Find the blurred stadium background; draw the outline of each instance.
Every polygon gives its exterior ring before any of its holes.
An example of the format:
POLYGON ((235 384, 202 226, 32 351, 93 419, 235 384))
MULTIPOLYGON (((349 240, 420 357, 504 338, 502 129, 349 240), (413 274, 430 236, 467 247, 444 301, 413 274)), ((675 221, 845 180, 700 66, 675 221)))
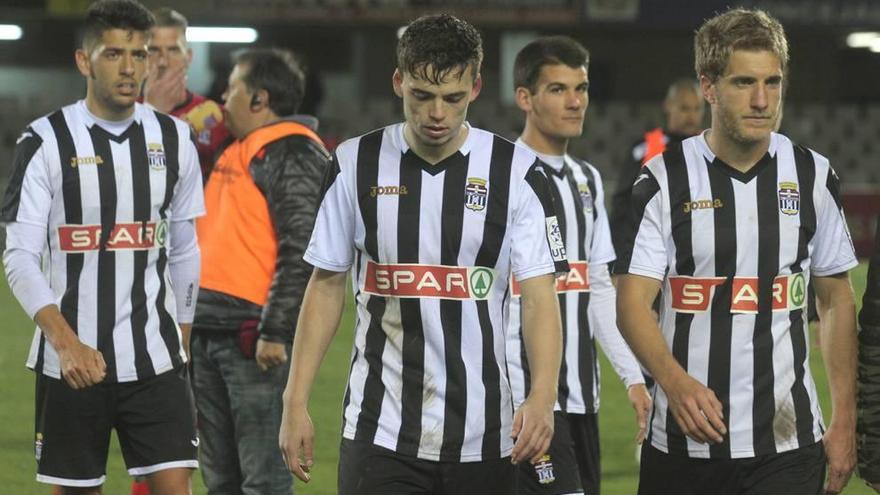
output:
MULTIPOLYGON (((402 118, 390 86, 397 32, 406 22, 426 12, 451 12, 474 22, 484 36, 483 92, 470 109, 469 122, 512 138, 521 130, 521 114, 512 103, 511 68, 517 50, 538 35, 567 33, 590 48, 590 104, 584 136, 572 143, 572 151, 600 168, 610 190, 634 143, 644 130, 664 124, 659 104, 670 81, 693 74, 692 33, 703 19, 730 6, 760 7, 777 16, 785 25, 791 46, 791 61, 782 132, 828 156, 841 178, 848 217, 856 246, 862 257, 870 250, 874 223, 880 209, 880 3, 876 0, 214 0, 141 0, 149 7, 171 6, 187 16, 192 26, 249 27, 256 33, 255 45, 290 48, 300 56, 310 74, 304 110, 321 118, 320 132, 330 145, 402 118)), ((5 189, 16 139, 28 121, 84 96, 85 83, 73 64, 78 22, 90 0, 0 0, 0 39, 0 53, 0 188, 5 189)), ((22 367, 33 326, 12 298, 5 283, 0 284, 0 320, 5 339, 0 354, 0 493, 48 493, 33 481, 32 441, 33 379, 22 367)), ((350 327, 344 327, 323 369, 313 410, 320 436, 319 467, 313 484, 296 486, 299 494, 335 494, 335 450, 338 442, 339 410, 350 345, 350 327)), ((636 479, 631 412, 611 367, 605 366, 602 418, 603 452, 603 494, 634 494, 636 479)), ((189 88, 219 100, 230 68, 230 55, 245 43, 191 42, 195 55, 189 75, 189 88)), ((127 480, 118 455, 113 454, 105 494, 127 493, 127 480)), ((860 299, 865 277, 864 265, 852 275, 860 299)), ((858 480, 853 480, 845 494, 869 493, 858 480)), ((813 359, 819 380, 824 380, 820 360, 813 359)), ((197 476, 195 493, 205 493, 197 476)))

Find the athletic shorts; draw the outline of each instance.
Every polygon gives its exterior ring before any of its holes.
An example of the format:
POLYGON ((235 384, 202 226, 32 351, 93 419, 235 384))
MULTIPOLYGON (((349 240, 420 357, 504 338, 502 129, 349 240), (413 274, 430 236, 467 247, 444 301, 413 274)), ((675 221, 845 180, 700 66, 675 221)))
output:
POLYGON ((345 495, 509 495, 515 492, 515 466, 511 464, 509 457, 477 462, 442 462, 425 460, 403 455, 365 441, 356 441, 343 438, 341 444, 338 471, 338 495, 345 495))
POLYGON ((639 495, 706 495, 819 495, 823 493, 826 461, 823 445, 819 442, 809 446, 781 453, 741 459, 711 459, 691 458, 667 454, 646 443, 643 447, 640 470, 639 495))
POLYGON ((130 475, 142 476, 170 468, 198 468, 197 449, 199 441, 196 431, 194 404, 185 366, 147 379, 133 382, 99 384, 75 391, 63 380, 37 374, 36 383, 35 454, 37 462, 37 482, 72 487, 92 487, 104 484, 111 430, 116 430, 124 460, 130 475))
POLYGON ((580 494, 584 493, 574 450, 575 444, 572 435, 569 418, 565 413, 557 411, 554 415, 554 434, 548 452, 534 465, 527 461, 523 461, 517 465, 517 495, 553 495, 580 494))

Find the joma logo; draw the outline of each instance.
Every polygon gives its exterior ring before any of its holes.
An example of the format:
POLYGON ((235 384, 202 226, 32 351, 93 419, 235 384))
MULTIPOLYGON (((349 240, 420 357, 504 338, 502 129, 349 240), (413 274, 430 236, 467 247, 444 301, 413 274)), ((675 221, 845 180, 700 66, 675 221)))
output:
POLYGON ((405 186, 370 186, 370 197, 374 197, 382 195, 407 195, 408 193, 407 187, 405 186))
POLYGON ((687 202, 683 203, 683 212, 688 213, 694 210, 705 209, 710 209, 721 208, 724 206, 722 201, 719 199, 705 199, 703 200, 699 200, 687 202))

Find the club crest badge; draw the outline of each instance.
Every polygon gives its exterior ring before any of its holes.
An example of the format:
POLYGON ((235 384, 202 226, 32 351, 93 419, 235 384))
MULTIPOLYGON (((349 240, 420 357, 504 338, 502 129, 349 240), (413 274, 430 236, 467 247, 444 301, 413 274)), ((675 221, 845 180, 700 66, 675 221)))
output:
POLYGON ((485 209, 487 202, 488 193, 487 182, 485 179, 480 178, 468 177, 465 189, 465 207, 474 211, 481 211, 485 209))
POLYGON ((594 205, 592 196, 588 184, 578 184, 578 190, 583 206, 583 211, 588 214, 592 213, 594 205))
POLYGON ((537 475, 539 483, 544 485, 553 483, 555 480, 554 470, 550 455, 543 455, 540 459, 534 466, 535 471, 537 475))
POLYGON ((779 185, 778 194, 779 208, 781 212, 787 215, 797 215, 799 211, 799 201, 800 197, 798 189, 798 184, 793 182, 781 182, 779 185))
POLYGON ((164 170, 166 166, 166 158, 164 150, 161 144, 157 143, 147 143, 147 149, 148 163, 151 169, 156 170, 164 170))

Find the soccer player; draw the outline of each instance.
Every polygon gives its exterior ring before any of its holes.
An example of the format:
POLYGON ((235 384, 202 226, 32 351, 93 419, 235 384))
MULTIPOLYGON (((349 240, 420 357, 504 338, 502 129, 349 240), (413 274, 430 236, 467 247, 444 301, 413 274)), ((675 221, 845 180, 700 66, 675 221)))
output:
MULTIPOLYGON (((581 135, 588 102, 588 75, 589 53, 580 43, 564 35, 538 39, 528 44, 517 55, 514 66, 514 82, 517 104, 526 116, 524 132, 517 142, 538 155, 547 174, 571 271, 556 281, 563 325, 563 355, 556 408, 554 436, 548 453, 534 466, 521 463, 518 471, 520 494, 554 494, 583 493, 598 495, 600 483, 599 431, 597 418, 599 403, 599 368, 594 338, 598 339, 627 388, 639 428, 638 441, 643 440, 651 401, 638 363, 617 329, 614 313, 615 292, 607 265, 615 259, 604 202, 604 192, 600 173, 591 165, 566 153, 569 140, 581 135)), ((521 308, 518 290, 514 284, 510 300, 510 325, 507 341, 508 367, 515 405, 521 404, 530 389, 528 363, 523 357, 523 346, 519 329, 521 308)))
POLYGON ((533 152, 465 123, 468 106, 481 91, 482 40, 473 25, 449 15, 423 16, 410 24, 399 41, 392 88, 403 101, 405 121, 342 143, 336 151, 305 259, 316 267, 307 288, 295 338, 279 442, 292 473, 306 481, 313 458, 314 431, 307 407, 316 372, 338 325, 344 302, 345 282, 350 268, 357 313, 354 349, 344 407, 343 437, 339 461, 339 495, 393 494, 511 494, 514 488, 514 463, 538 461, 550 443, 560 361, 561 331, 554 274, 568 271, 561 237, 543 173, 533 152), (532 391, 514 414, 505 368, 504 310, 511 274, 519 280, 522 295, 524 339, 531 366, 532 391))
POLYGON ((288 377, 288 361, 295 325, 311 267, 301 259, 308 244, 324 175, 329 168, 330 157, 314 130, 318 122, 312 117, 295 115, 304 94, 305 76, 291 53, 282 50, 256 49, 238 53, 224 98, 228 126, 236 138, 218 159, 205 189, 206 215, 196 223, 203 262, 198 303, 192 334, 193 387, 199 418, 202 475, 210 493, 290 494, 293 480, 276 447, 282 412, 282 394, 288 377))
POLYGON ((35 443, 38 481, 62 486, 62 493, 101 493, 111 429, 116 428, 129 474, 146 476, 154 494, 188 494, 191 470, 197 466, 194 409, 185 367, 189 328, 197 295, 200 258, 193 219, 204 212, 198 161, 188 124, 135 103, 147 69, 147 45, 154 16, 133 0, 101 0, 88 8, 82 45, 76 52, 76 62, 87 83, 86 98, 32 122, 19 138, 14 161, 15 168, 0 210, 0 220, 6 224, 7 246, 4 257, 7 279, 16 298, 38 325, 27 363, 37 373, 35 443))
POLYGON ((859 321, 861 328, 859 335, 859 383, 859 446, 858 451, 860 476, 876 490, 880 493, 880 219, 878 219, 874 253, 871 257, 862 308, 859 314, 859 321))
POLYGON ((181 13, 166 7, 155 10, 156 25, 152 28, 148 47, 150 65, 143 91, 144 101, 158 110, 183 119, 191 125, 195 134, 197 148, 203 176, 206 180, 221 148, 232 138, 224 123, 224 115, 218 103, 203 96, 189 91, 186 86, 186 76, 193 57, 192 49, 187 46, 186 33, 188 21, 181 13))
POLYGON ((668 147, 697 134, 703 129, 702 125, 705 109, 705 105, 698 81, 688 78, 683 78, 675 81, 669 86, 663 104, 663 111, 666 121, 665 125, 645 132, 632 148, 618 171, 617 189, 612 196, 611 223, 612 237, 615 250, 620 253, 623 248, 622 241, 625 234, 634 227, 629 224, 629 208, 632 200, 631 187, 642 166, 655 156, 662 153, 668 147))
POLYGON ((711 129, 671 147, 647 163, 633 186, 633 222, 638 228, 627 237, 629 246, 618 259, 618 320, 626 340, 657 381, 648 444, 642 451, 639 494, 817 494, 822 492, 827 458, 828 472, 826 493, 838 493, 845 487, 855 463, 855 378, 856 344, 854 299, 847 271, 858 264, 840 204, 838 179, 826 158, 773 132, 779 115, 788 62, 788 44, 781 24, 761 10, 733 9, 707 20, 695 34, 696 70, 704 97, 711 106, 711 129), (810 370, 805 309, 807 284, 814 283, 821 317, 822 349, 834 409, 826 430, 810 370), (650 308, 662 284, 660 328, 650 308))

